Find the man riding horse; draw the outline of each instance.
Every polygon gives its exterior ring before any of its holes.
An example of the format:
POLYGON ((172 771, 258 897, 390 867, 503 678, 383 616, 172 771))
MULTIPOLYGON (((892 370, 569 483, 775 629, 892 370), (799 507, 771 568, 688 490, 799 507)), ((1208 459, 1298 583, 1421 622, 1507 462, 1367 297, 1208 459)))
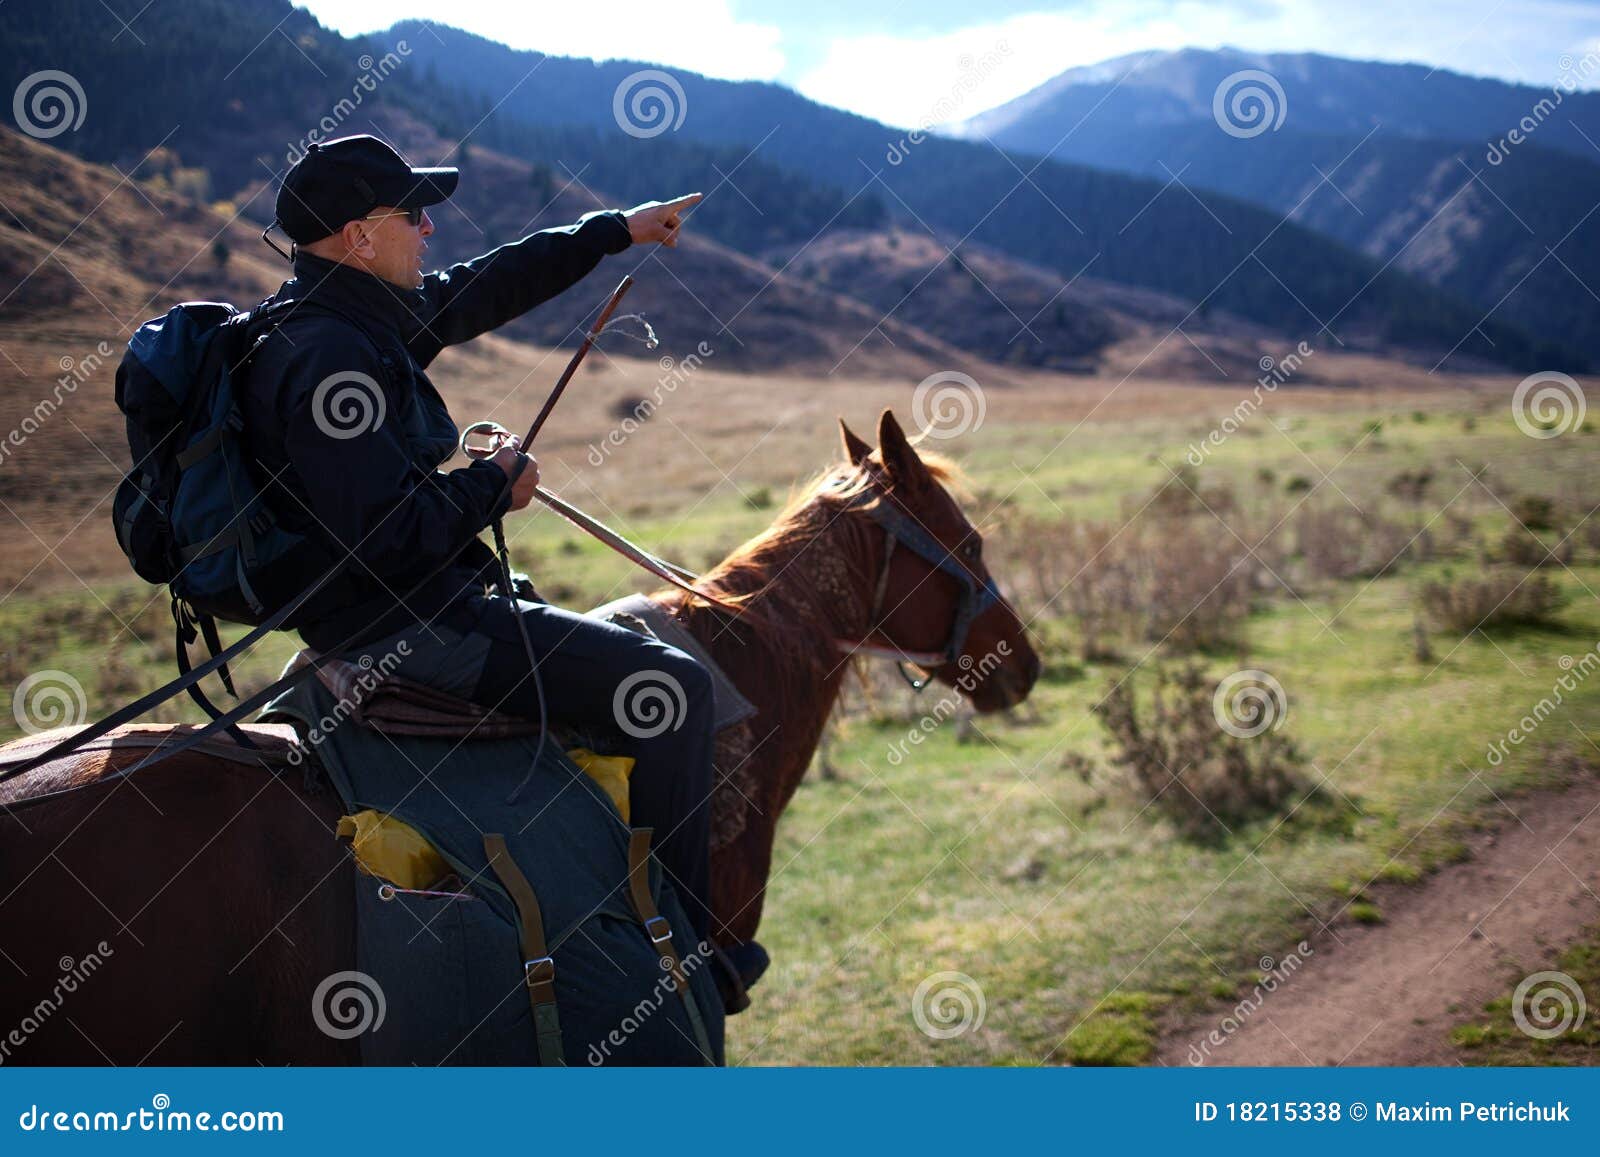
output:
MULTIPOLYGON (((571 287, 607 256, 646 242, 676 246, 684 213, 701 195, 584 215, 575 225, 544 230, 439 272, 423 274, 427 240, 436 228, 426 209, 449 198, 459 181, 457 168, 412 168, 390 145, 367 135, 314 144, 284 178, 276 203, 276 223, 295 244, 293 275, 271 300, 298 302, 253 352, 245 394, 245 438, 269 484, 264 493, 278 516, 350 560, 301 621, 300 636, 313 650, 331 651, 358 633, 375 641, 343 657, 387 656, 394 672, 497 711, 539 719, 541 711, 579 727, 612 730, 618 687, 643 671, 682 687, 685 710, 675 725, 632 739, 631 821, 661 833, 654 851, 679 890, 699 940, 718 940, 709 907, 709 803, 712 785, 712 691, 707 669, 685 652, 629 630, 549 605, 523 580, 514 600, 494 591, 498 559, 478 536, 501 516, 530 504, 540 472, 513 435, 489 456, 448 472, 434 469, 455 445, 456 429, 425 370, 442 349, 498 327, 571 287), (404 600, 398 594, 454 556, 454 562, 404 600)), ((766 955, 752 943, 726 945, 721 965, 743 981, 754 980, 766 955)))

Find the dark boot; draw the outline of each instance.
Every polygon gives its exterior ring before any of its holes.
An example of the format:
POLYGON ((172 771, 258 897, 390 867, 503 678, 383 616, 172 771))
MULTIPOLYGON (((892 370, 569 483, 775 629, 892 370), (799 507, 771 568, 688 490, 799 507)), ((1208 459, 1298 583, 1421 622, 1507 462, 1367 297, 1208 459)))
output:
POLYGON ((758 942, 752 941, 714 947, 714 975, 726 1015, 733 1015, 743 1011, 751 1004, 746 990, 758 981, 770 964, 770 957, 758 942))

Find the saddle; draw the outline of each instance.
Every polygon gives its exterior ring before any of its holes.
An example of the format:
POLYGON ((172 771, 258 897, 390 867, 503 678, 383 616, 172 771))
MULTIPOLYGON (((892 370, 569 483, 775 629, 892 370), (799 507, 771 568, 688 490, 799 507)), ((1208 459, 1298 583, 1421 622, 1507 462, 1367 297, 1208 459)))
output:
MULTIPOLYGON (((348 661, 335 659, 327 661, 315 672, 336 703, 349 705, 350 719, 359 726, 391 735, 491 739, 536 735, 541 729, 538 721, 485 708, 464 699, 397 674, 379 674, 348 661)), ((317 653, 306 648, 295 655, 284 671, 286 675, 316 660, 317 653)))
MULTIPOLYGON (((541 730, 539 721, 490 709, 398 674, 379 674, 348 661, 333 659, 318 667, 316 675, 337 703, 347 704, 351 719, 359 726, 390 735, 490 739, 535 735, 541 730)), ((691 654, 712 674, 714 729, 720 732, 750 717, 756 710, 721 669, 707 649, 672 617, 670 611, 644 596, 634 595, 602 606, 588 615, 656 638, 691 654)), ((285 669, 285 676, 317 660, 317 652, 305 649, 296 654, 285 669)))

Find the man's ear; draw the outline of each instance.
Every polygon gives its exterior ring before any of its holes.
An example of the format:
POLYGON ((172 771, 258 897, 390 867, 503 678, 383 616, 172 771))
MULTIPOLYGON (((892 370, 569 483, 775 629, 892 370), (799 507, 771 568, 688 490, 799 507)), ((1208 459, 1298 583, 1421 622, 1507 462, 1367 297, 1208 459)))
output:
POLYGON ((878 427, 879 453, 886 469, 892 480, 909 488, 919 487, 930 478, 926 469, 907 439, 891 410, 885 409, 880 416, 878 427))
POLYGON ((863 465, 871 452, 872 447, 852 432, 841 417, 839 423, 842 445, 846 461, 857 466, 863 465))
POLYGON ((345 223, 340 232, 346 251, 369 261, 376 256, 376 246, 372 241, 364 223, 358 220, 353 220, 345 223))

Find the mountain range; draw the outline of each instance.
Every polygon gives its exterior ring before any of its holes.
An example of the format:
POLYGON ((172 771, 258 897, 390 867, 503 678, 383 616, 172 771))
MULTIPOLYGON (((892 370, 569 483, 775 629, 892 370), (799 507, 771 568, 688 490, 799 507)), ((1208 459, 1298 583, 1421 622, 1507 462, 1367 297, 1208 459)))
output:
MULTIPOLYGON (((1030 154, 1028 140, 922 138, 816 103, 779 86, 667 72, 665 131, 631 122, 630 88, 664 72, 644 62, 594 61, 524 52, 438 25, 409 22, 354 40, 334 34, 284 0, 160 0, 118 15, 137 36, 118 36, 100 0, 64 0, 52 6, 0 6, 1 84, 15 88, 46 66, 74 76, 86 95, 83 125, 48 142, 143 181, 159 169, 169 185, 264 226, 270 218, 271 189, 309 129, 385 132, 419 161, 461 164, 463 186, 434 245, 450 260, 594 207, 702 189, 709 195, 694 217, 696 237, 639 298, 686 333, 714 334, 736 364, 920 364, 962 354, 992 362, 1082 370, 1132 332, 1220 341, 1218 363, 1260 341, 1380 351, 1441 368, 1584 369, 1594 348, 1589 302, 1565 292, 1588 268, 1576 250, 1590 223, 1527 270, 1513 262, 1523 249, 1481 240, 1495 195, 1509 200, 1541 238, 1568 218, 1548 210, 1550 163, 1587 165, 1575 151, 1531 146, 1465 190, 1435 189, 1444 209, 1399 202, 1421 180, 1398 153, 1364 184, 1388 189, 1383 225, 1343 219, 1317 188, 1305 199, 1302 166, 1323 159, 1359 114, 1358 92, 1303 145, 1262 166, 1277 173, 1225 188, 1229 149, 1266 139, 1201 143, 1182 180, 1122 163, 1030 154), (1421 241, 1407 228, 1417 213, 1434 216, 1421 241), (1503 307, 1482 299, 1510 280, 1503 307), (1314 210, 1283 204, 1294 188, 1314 210)), ((588 305, 532 314, 522 334, 547 343, 569 335, 588 305)), ((1191 117, 1149 127, 1198 137, 1191 117)), ((1204 92, 1199 79, 1186 105, 1161 95, 1162 107, 1196 109, 1204 92)), ((1353 76, 1392 66, 1339 62, 1353 76)), ((1033 134, 1019 116, 1004 131, 1033 134)), ((1445 131, 1419 116, 1417 132, 1445 131)), ((1028 116, 1055 116, 1036 100, 1028 116)))
POLYGON ((944 128, 949 135, 1018 152, 1133 173, 1226 194, 1263 205, 1532 333, 1591 352, 1600 346, 1600 95, 1575 88, 1584 74, 1600 71, 1600 58, 1569 62, 1547 90, 1409 65, 1366 63, 1309 54, 1256 54, 1225 50, 1137 54, 1066 72, 1005 105, 944 128))

